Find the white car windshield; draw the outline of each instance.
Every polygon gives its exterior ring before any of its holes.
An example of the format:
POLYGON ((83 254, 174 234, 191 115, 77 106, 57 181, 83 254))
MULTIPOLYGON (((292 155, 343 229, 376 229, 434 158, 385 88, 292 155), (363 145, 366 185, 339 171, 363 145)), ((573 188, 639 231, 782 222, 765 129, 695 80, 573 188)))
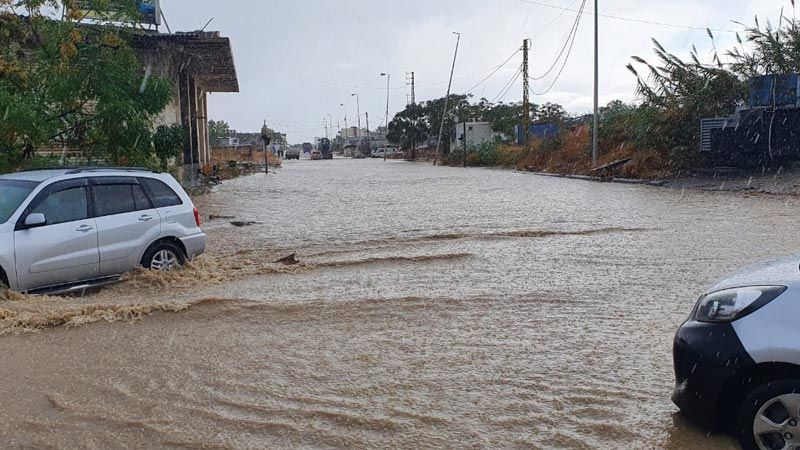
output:
POLYGON ((14 213, 20 205, 30 194, 36 187, 38 183, 29 181, 7 180, 0 180, 0 224, 5 223, 14 213))

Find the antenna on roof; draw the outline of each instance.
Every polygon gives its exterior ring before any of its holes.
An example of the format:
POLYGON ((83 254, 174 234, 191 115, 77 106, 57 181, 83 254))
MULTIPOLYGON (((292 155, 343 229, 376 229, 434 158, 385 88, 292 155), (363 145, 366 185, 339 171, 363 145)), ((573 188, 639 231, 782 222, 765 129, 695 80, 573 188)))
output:
POLYGON ((204 26, 200 31, 202 32, 205 31, 206 27, 214 20, 214 17, 212 17, 204 26))
POLYGON ((172 34, 170 27, 163 12, 163 9, 159 9, 160 15, 167 29, 168 33, 168 34, 172 34))

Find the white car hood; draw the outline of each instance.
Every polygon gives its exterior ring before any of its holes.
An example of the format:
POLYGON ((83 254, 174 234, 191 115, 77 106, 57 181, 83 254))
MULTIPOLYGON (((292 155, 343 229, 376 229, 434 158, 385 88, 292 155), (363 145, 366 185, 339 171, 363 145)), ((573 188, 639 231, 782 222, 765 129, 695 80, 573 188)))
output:
POLYGON ((709 293, 729 288, 749 286, 762 286, 766 285, 791 286, 800 282, 800 255, 793 255, 793 256, 771 261, 764 262, 736 272, 720 281, 706 292, 709 293))

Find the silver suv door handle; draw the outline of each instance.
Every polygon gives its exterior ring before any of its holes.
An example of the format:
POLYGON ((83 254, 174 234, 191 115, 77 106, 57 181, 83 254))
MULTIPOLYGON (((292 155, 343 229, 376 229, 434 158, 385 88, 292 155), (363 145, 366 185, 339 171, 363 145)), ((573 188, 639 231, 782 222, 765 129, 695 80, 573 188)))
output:
POLYGON ((83 225, 77 229, 76 230, 76 231, 81 232, 88 232, 93 230, 94 228, 88 225, 83 225))
POLYGON ((145 222, 153 220, 153 216, 147 215, 143 215, 139 217, 139 221, 145 222))

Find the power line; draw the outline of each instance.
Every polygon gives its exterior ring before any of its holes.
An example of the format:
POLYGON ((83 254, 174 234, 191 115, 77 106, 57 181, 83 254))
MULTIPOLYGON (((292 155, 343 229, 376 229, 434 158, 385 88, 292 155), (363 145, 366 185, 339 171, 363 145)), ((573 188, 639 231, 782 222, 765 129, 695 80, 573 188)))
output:
POLYGON ((576 18, 561 50, 548 70, 540 76, 534 76, 530 79, 537 81, 546 78, 555 68, 569 45, 571 48, 571 42, 574 42, 578 27, 586 4, 586 0, 583 1, 576 18))
POLYGON ((510 81, 506 84, 497 96, 495 96, 491 103, 495 103, 502 100, 510 91, 514 84, 521 75, 523 70, 523 65, 521 64, 510 81))
POLYGON ((535 39, 545 31, 551 26, 562 16, 576 3, 580 0, 574 0, 565 8, 561 9, 560 13, 557 15, 549 22, 542 28, 536 33, 531 37, 535 39))
MULTIPOLYGON (((733 33, 737 33, 737 31, 733 30, 705 27, 701 27, 670 23, 661 22, 645 19, 631 18, 613 15, 604 14, 600 14, 599 17, 602 17, 617 20, 660 26, 685 29, 700 30, 704 31, 709 30, 718 32, 733 33)), ((521 2, 545 7, 576 12, 576 10, 556 5, 549 4, 534 0, 518 0, 521 2)), ((584 12, 583 14, 592 15, 595 13, 589 12, 584 12)))
MULTIPOLYGON (((583 0, 582 6, 578 13, 578 18, 572 31, 571 38, 566 55, 563 60, 563 63, 556 76, 545 91, 540 93, 533 90, 531 90, 534 95, 544 95, 550 92, 562 75, 571 55, 577 35, 578 28, 580 24, 580 19, 583 15, 584 9, 586 4, 586 0, 583 0)), ((559 62, 557 58, 556 63, 559 62)))
POLYGON ((521 51, 518 48, 510 57, 501 64, 496 67, 490 74, 474 86, 465 92, 465 94, 469 94, 489 80, 493 76, 502 68, 515 56, 521 51))

